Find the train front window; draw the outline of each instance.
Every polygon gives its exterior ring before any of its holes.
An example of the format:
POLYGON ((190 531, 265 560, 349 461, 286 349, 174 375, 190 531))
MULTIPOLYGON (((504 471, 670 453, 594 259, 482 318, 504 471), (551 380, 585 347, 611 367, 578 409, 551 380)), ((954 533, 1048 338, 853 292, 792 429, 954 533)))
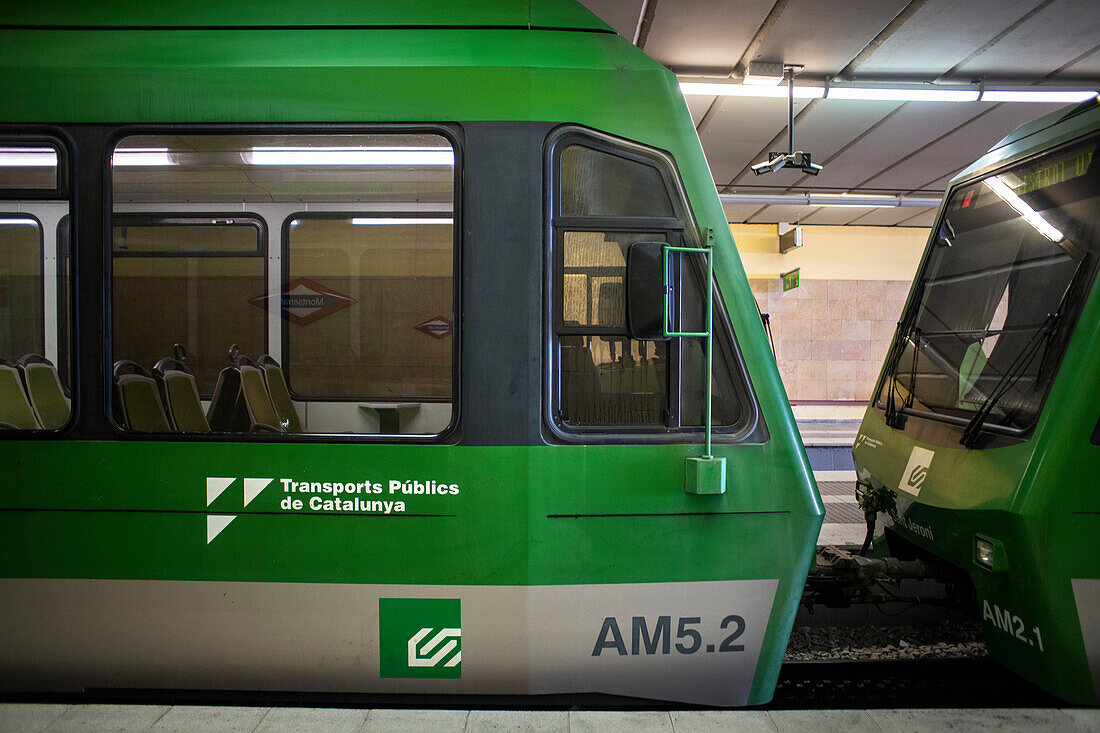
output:
POLYGON ((140 134, 122 139, 113 151, 112 308, 113 421, 126 431, 161 433, 249 433, 257 436, 302 435, 432 436, 452 424, 456 152, 447 137, 434 132, 350 134, 140 134))
MULTIPOLYGON (((570 432, 668 432, 702 425, 705 365, 702 340, 684 338, 665 341, 642 341, 629 337, 626 319, 626 252, 634 242, 661 241, 680 246, 693 240, 686 224, 686 207, 674 183, 676 173, 663 157, 632 146, 628 148, 573 133, 559 141, 555 149, 556 192, 553 208, 550 401, 553 422, 570 432)), ((716 328, 712 407, 716 425, 732 427, 744 419, 745 390, 732 367, 736 360, 720 297, 715 298, 716 328)), ((677 312, 699 323, 680 323, 681 330, 701 330, 705 312, 705 269, 702 258, 676 257, 671 272, 680 302, 677 312)))
POLYGON ((1094 281, 1100 247, 1096 233, 1100 218, 1100 167, 1094 154, 1098 143, 1094 138, 957 188, 951 195, 895 341, 877 400, 893 425, 906 412, 921 413, 965 426, 963 441, 969 446, 984 427, 1018 432, 1029 427, 1036 418, 1074 326, 1077 314, 1094 281))
POLYGON ((563 235, 561 279, 562 290, 558 346, 562 393, 560 406, 563 422, 573 425, 665 425, 668 421, 668 343, 633 340, 627 336, 624 283, 626 272, 626 249, 634 242, 666 238, 664 233, 566 231, 563 235))
POLYGON ((68 215, 69 207, 62 180, 59 149, 48 145, 0 142, 0 432, 51 431, 64 427, 71 417, 71 393, 64 388, 59 374, 66 375, 69 367, 60 357, 68 354, 67 314, 59 311, 59 297, 69 286, 69 278, 57 268, 59 222, 68 215))

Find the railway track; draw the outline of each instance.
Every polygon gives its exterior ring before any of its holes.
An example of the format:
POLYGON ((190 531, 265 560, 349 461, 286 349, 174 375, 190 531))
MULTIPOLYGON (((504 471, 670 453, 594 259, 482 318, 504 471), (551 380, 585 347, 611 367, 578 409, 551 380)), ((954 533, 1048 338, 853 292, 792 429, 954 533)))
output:
POLYGON ((985 658, 882 661, 806 661, 785 663, 782 668, 773 700, 762 708, 770 710, 810 709, 958 708, 1034 708, 1067 707, 1065 703, 989 659, 985 658))

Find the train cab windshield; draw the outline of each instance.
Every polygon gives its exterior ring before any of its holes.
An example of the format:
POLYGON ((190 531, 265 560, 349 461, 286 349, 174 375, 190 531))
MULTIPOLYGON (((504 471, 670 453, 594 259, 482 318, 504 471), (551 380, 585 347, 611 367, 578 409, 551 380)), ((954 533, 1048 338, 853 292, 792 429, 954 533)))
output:
POLYGON ((1036 419, 1080 309, 1094 280, 1100 245, 1096 236, 1100 217, 1100 166, 1095 153, 1099 142, 1095 137, 955 188, 948 201, 899 328, 877 397, 889 425, 900 428, 908 412, 963 426, 962 443, 969 445, 986 429, 1017 434, 1028 429, 1036 419))

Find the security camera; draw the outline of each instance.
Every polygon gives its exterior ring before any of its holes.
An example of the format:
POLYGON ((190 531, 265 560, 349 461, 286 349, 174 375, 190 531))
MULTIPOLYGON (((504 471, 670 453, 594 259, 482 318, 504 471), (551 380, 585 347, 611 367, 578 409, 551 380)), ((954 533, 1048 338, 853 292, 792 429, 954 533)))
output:
POLYGON ((770 152, 768 160, 751 166, 752 173, 759 175, 771 172, 775 172, 783 168, 793 168, 799 170, 808 175, 817 175, 823 166, 812 162, 810 153, 802 151, 795 151, 790 153, 770 152))

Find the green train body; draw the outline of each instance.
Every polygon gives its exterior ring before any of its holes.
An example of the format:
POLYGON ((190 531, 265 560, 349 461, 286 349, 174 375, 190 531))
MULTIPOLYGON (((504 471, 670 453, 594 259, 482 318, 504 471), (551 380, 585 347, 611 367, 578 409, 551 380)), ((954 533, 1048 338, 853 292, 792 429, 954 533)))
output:
MULTIPOLYGON (((550 1, 441 3, 409 0, 399 3, 9 4, 0 32, 0 148, 15 156, 44 148, 56 161, 56 180, 32 191, 0 186, 0 217, 41 231, 45 356, 58 365, 72 417, 62 427, 0 430, 0 686, 9 691, 116 687, 468 694, 602 692, 721 705, 759 704, 770 699, 824 514, 819 496, 695 131, 673 75, 575 3, 550 1), (207 434, 133 427, 142 409, 119 404, 122 327, 177 323, 152 288, 127 301, 120 293, 146 273, 175 270, 161 243, 139 243, 142 227, 246 223, 261 248, 235 251, 263 273, 263 287, 241 292, 270 314, 258 346, 288 363, 292 390, 318 367, 292 353, 308 334, 310 298, 346 315, 354 292, 316 289, 299 301, 286 287, 295 265, 272 242, 300 236, 301 227, 355 229, 351 216, 380 217, 348 194, 323 207, 313 198, 157 200, 155 161, 115 200, 125 154, 163 156, 165 168, 202 151, 203 140, 293 140, 298 147, 369 136, 427 139, 453 155, 453 207, 434 222, 454 238, 438 311, 406 314, 399 334, 434 354, 440 394, 404 399, 371 394, 298 401, 307 432, 214 430, 207 434), (726 459, 724 494, 685 493, 686 459, 703 454, 703 430, 695 417, 673 424, 661 401, 655 430, 563 426, 555 409, 559 361, 575 342, 613 346, 622 329, 575 337, 552 320, 558 239, 559 156, 569 154, 640 166, 666 183, 674 214, 662 219, 671 239, 699 248, 712 230, 717 305, 715 379, 742 385, 715 421, 713 456, 726 459), (310 420, 339 411, 348 426, 309 431, 310 420), (435 426, 406 435, 398 424, 437 416, 435 426), (48 269, 62 259, 72 270, 49 285, 48 269)), ((202 272, 214 243, 197 239, 186 266, 202 272)), ((235 320, 196 326, 233 341, 235 320)), ((681 382, 702 362, 676 355, 681 382)), ((235 291, 228 282, 200 297, 219 301, 235 291)), ((683 416, 689 392, 666 388, 683 416)), ((667 354, 689 354, 689 340, 671 340, 667 354)), ((318 187, 347 184, 318 174, 318 187)), ((648 188, 615 204, 628 209, 648 188)), ((385 378, 402 384, 400 362, 385 378)))
POLYGON ((1096 704, 1100 687, 1100 485, 1100 432, 1096 396, 1100 391, 1100 289, 1095 287, 1100 180, 1095 151, 1100 127, 1100 107, 1093 101, 1022 126, 951 182, 880 381, 880 391, 865 414, 853 451, 860 482, 878 491, 881 502, 875 546, 883 552, 937 556, 961 570, 974 582, 987 648, 995 659, 1063 699, 1096 704), (1014 329, 1036 331, 1009 348, 1020 355, 1028 344, 1035 354, 1029 366, 1007 369, 1003 357, 989 379, 982 374, 995 361, 997 345, 985 346, 999 330, 1002 339, 1014 329), (952 291, 962 275, 948 275, 950 262, 963 259, 968 247, 974 251, 967 264, 966 293, 952 291), (987 423, 975 425, 973 417, 1000 383, 1003 407, 987 410, 987 423), (914 324, 930 324, 932 315, 941 319, 940 333, 921 333, 914 324), (1038 255, 1011 255, 1030 246, 1050 263, 1049 272, 1038 255), (919 359, 913 360, 913 341, 921 343, 919 359), (1010 267, 999 266, 1008 249, 1010 267))

